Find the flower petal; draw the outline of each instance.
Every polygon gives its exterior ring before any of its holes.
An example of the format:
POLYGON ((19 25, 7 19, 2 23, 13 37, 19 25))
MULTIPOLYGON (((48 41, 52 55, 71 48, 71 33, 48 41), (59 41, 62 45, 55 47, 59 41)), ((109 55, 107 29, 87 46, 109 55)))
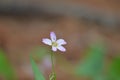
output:
POLYGON ((68 43, 63 39, 58 39, 57 42, 59 46, 62 45, 64 45, 68 43))
POLYGON ((65 52, 67 50, 62 46, 58 46, 60 47, 57 47, 60 51, 65 52))
POLYGON ((56 41, 56 34, 53 32, 51 32, 50 35, 50 37, 53 42, 56 41))
POLYGON ((43 38, 42 41, 43 43, 48 45, 52 45, 52 41, 51 40, 47 38, 43 38))
POLYGON ((57 51, 57 48, 53 46, 52 45, 52 50, 55 51, 57 51))

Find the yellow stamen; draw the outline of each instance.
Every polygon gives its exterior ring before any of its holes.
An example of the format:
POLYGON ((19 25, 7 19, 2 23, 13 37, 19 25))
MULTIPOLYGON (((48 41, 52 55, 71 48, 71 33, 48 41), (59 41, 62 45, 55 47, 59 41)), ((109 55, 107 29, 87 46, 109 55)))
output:
POLYGON ((52 42, 52 46, 57 47, 58 45, 58 43, 56 42, 52 42))

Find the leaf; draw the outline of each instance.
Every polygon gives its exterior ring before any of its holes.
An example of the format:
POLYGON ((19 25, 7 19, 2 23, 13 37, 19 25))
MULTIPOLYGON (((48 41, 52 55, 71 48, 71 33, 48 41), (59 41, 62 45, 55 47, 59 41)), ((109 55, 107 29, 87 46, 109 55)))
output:
POLYGON ((105 75, 101 74, 95 76, 94 75, 93 80, 106 80, 106 79, 105 75))
POLYGON ((49 75, 49 80, 56 80, 56 74, 55 73, 51 73, 50 77, 49 75))
POLYGON ((108 72, 109 72, 108 75, 108 80, 120 80, 120 57, 115 57, 117 58, 114 58, 111 64, 108 72))
POLYGON ((36 63, 35 62, 32 58, 33 57, 30 58, 31 62, 33 71, 34 72, 35 80, 45 80, 45 79, 42 73, 40 72, 39 68, 38 68, 36 63))
POLYGON ((103 45, 102 44, 98 45, 100 44, 96 45, 93 45, 88 52, 87 56, 84 58, 78 67, 77 70, 76 69, 78 75, 84 76, 88 77, 86 76, 92 77, 96 76, 97 74, 97 76, 102 72, 104 60, 105 54, 105 50, 103 45))
POLYGON ((4 75, 3 76, 3 78, 5 78, 7 80, 16 80, 16 77, 13 69, 11 65, 4 52, 1 48, 0 51, 0 74, 4 75))

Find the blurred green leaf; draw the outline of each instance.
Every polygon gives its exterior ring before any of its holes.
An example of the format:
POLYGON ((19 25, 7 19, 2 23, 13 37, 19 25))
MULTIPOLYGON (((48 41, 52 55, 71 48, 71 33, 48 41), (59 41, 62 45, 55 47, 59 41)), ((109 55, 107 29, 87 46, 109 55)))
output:
POLYGON ((1 48, 0 51, 0 74, 4 76, 3 77, 7 80, 16 80, 16 77, 13 69, 11 65, 4 52, 1 48))
POLYGON ((108 75, 108 80, 120 80, 120 57, 116 57, 118 58, 114 58, 110 66, 110 68, 108 72, 109 72, 108 75))
POLYGON ((105 75, 101 74, 95 76, 94 75, 93 80, 106 80, 106 79, 105 75))
MULTIPOLYGON (((103 68, 105 53, 105 49, 103 45, 101 44, 99 45, 94 45, 91 47, 90 48, 87 55, 82 61, 78 67, 77 70, 76 70, 79 75, 89 77, 94 77, 99 75, 100 74, 101 74, 103 68)), ((100 80, 99 78, 98 80, 100 80)))
POLYGON ((30 58, 31 62, 33 71, 34 72, 35 80, 45 80, 45 79, 43 75, 40 71, 37 65, 33 59, 31 58, 33 57, 30 58))

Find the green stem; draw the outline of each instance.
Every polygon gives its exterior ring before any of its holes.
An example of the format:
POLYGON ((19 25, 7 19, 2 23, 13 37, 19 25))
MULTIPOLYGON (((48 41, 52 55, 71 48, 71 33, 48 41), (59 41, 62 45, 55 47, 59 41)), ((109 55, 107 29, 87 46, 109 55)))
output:
POLYGON ((51 53, 51 57, 52 67, 52 73, 55 73, 54 67, 54 63, 53 56, 54 58, 54 53, 51 53))
POLYGON ((51 53, 51 57, 52 67, 52 72, 49 77, 50 79, 48 80, 56 80, 56 76, 54 68, 54 62, 53 57, 54 59, 54 53, 51 53))

